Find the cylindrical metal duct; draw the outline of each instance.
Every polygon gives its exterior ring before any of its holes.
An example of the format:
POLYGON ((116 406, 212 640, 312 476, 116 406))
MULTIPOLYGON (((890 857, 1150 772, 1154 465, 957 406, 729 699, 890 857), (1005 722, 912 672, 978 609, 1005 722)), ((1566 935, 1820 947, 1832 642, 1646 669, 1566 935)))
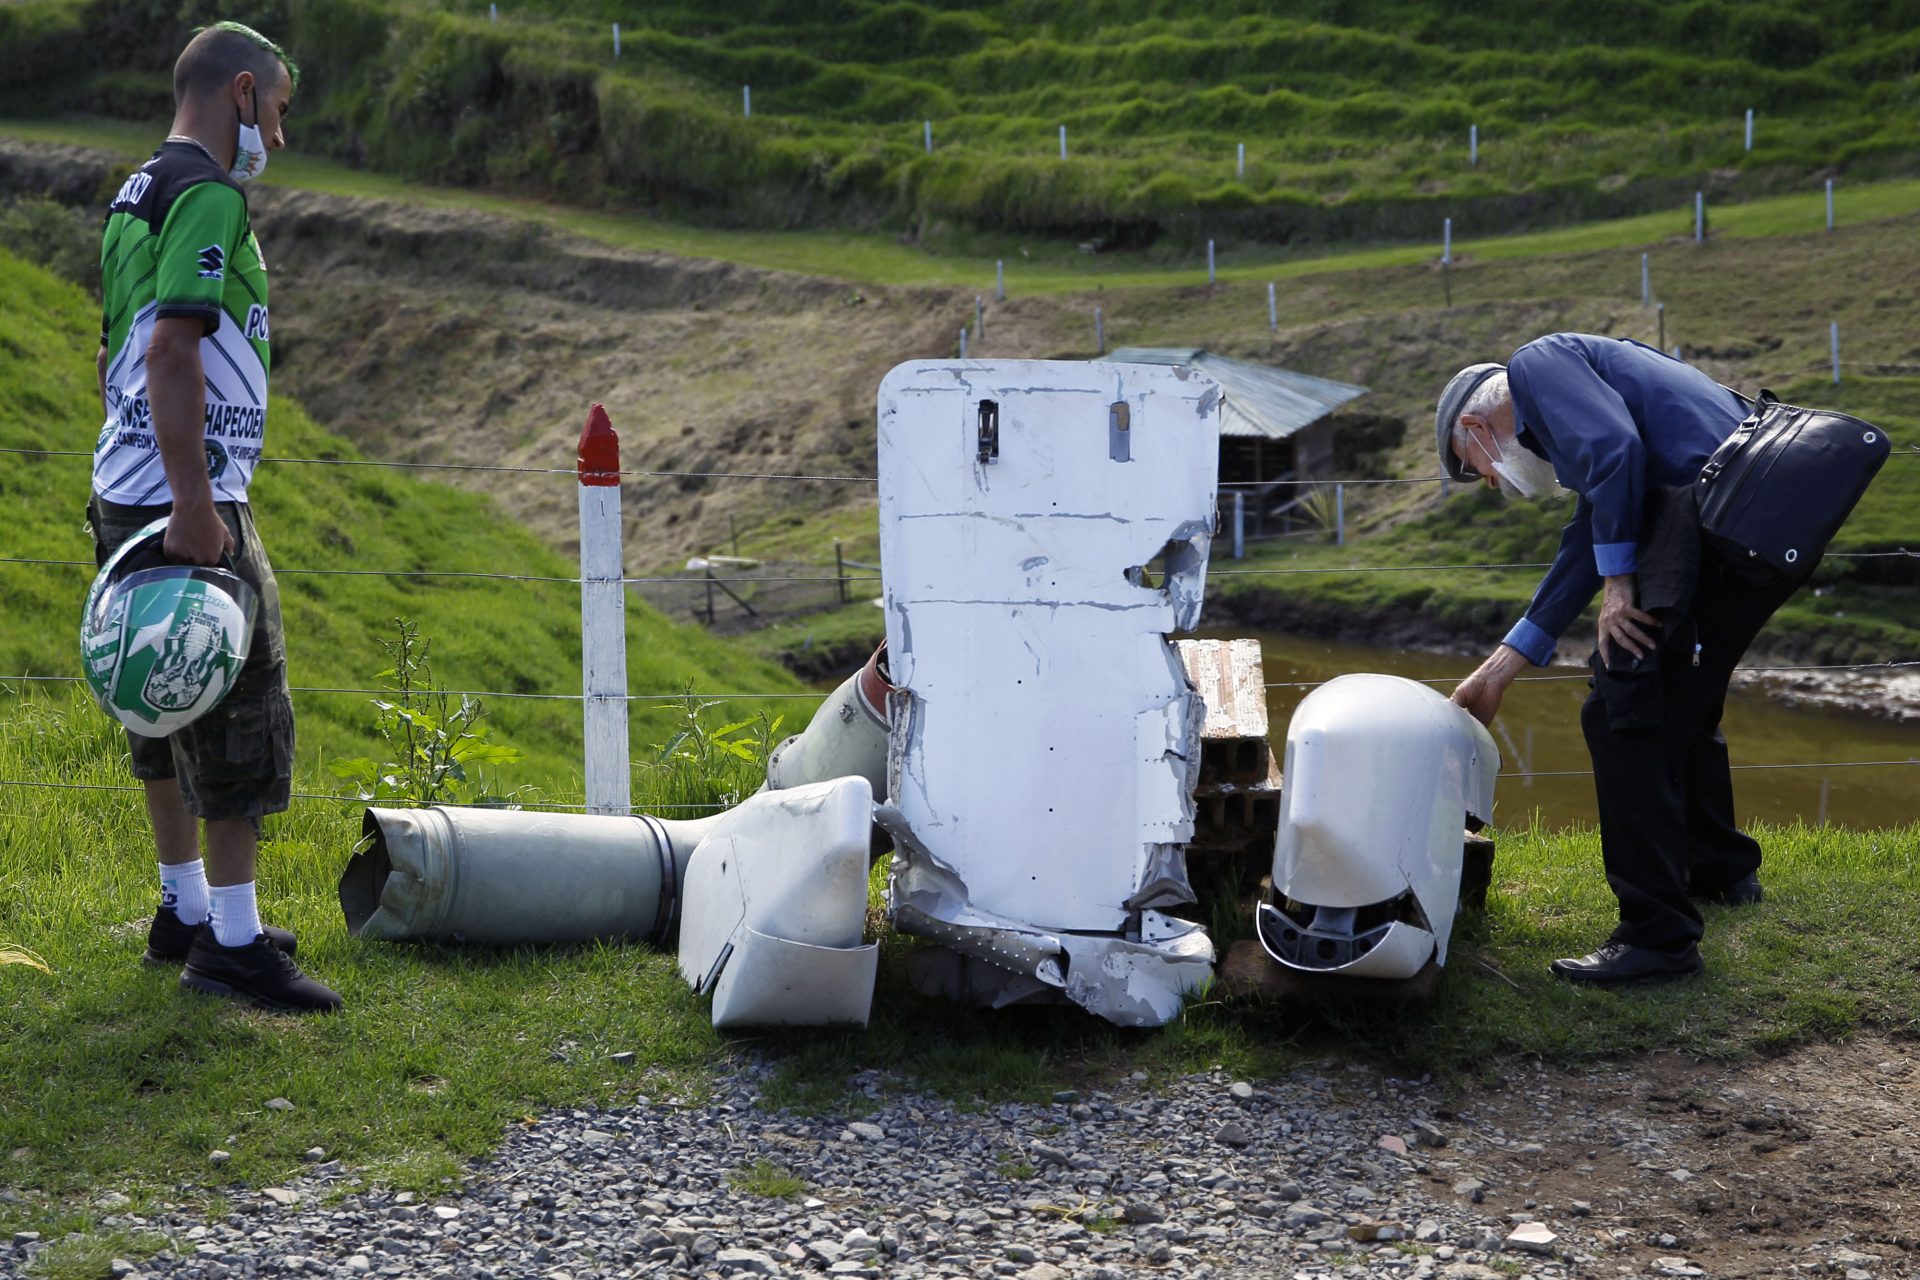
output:
POLYGON ((886 708, 888 689, 884 641, 860 671, 849 677, 825 700, 805 731, 782 742, 768 758, 766 790, 779 790, 842 777, 859 776, 868 780, 877 803, 887 796, 888 722, 886 708))
POLYGON ((669 823, 651 817, 557 814, 524 810, 434 807, 366 810, 361 847, 341 875, 339 895, 350 935, 377 940, 424 940, 502 945, 626 938, 666 943, 677 929, 680 886, 691 853, 715 818, 669 823))

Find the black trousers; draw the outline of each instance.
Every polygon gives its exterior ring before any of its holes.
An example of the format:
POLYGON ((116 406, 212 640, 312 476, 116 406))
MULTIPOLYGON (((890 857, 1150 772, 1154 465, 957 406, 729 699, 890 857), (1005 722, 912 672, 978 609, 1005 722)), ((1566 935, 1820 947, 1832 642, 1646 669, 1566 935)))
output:
POLYGON ((1772 613, 1793 593, 1796 584, 1758 586, 1739 580, 1710 552, 1705 555, 1690 617, 1678 620, 1662 639, 1658 671, 1623 685, 1600 676, 1582 709, 1581 724, 1593 763, 1605 872, 1621 908, 1613 940, 1668 951, 1680 951, 1703 936, 1703 919, 1688 893, 1712 894, 1759 869, 1762 849, 1736 823, 1727 746, 1720 724, 1732 672, 1772 613))

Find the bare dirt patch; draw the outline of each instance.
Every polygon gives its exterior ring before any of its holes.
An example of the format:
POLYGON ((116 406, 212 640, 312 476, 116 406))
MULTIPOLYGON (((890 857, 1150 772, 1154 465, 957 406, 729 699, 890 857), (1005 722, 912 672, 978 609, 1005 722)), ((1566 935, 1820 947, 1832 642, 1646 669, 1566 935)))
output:
POLYGON ((1920 1072, 1910 1042, 1864 1034, 1846 1042, 1806 1046, 1784 1057, 1725 1064, 1701 1063, 1675 1055, 1653 1055, 1585 1072, 1509 1063, 1497 1084, 1456 1107, 1449 1147, 1433 1152, 1428 1177, 1448 1190, 1467 1177, 1485 1182, 1481 1210, 1570 1223, 1615 1243, 1606 1264, 1590 1268, 1592 1274, 1661 1274, 1656 1259, 1679 1257, 1719 1279, 1812 1274, 1920 1275, 1920 1153, 1912 1139, 1920 1118, 1920 1072))

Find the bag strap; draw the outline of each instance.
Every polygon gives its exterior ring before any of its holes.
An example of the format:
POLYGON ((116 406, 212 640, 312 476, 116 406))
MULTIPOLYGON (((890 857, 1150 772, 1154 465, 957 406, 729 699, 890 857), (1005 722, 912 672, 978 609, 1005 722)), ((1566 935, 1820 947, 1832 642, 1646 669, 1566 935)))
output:
POLYGON ((1757 397, 1750 397, 1726 384, 1717 384, 1734 396, 1752 411, 1758 411, 1775 404, 1781 403, 1776 395, 1769 389, 1762 388, 1757 397))

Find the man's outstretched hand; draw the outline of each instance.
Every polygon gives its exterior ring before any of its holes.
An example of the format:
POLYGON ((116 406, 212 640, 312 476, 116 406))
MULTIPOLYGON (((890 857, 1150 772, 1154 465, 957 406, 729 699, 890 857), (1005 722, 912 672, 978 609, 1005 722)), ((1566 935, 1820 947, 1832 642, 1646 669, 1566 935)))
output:
POLYGON ((1451 695, 1451 701, 1466 710, 1484 725, 1491 726, 1507 689, 1529 660, 1517 650, 1504 643, 1473 673, 1459 684, 1451 695))

